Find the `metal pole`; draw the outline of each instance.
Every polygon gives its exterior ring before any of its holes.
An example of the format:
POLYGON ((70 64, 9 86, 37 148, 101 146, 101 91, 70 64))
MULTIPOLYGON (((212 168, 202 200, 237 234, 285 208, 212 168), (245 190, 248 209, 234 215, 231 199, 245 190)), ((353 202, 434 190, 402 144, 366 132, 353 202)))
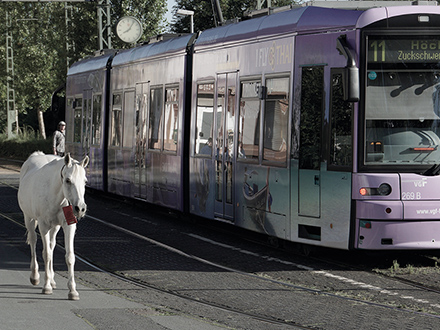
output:
POLYGON ((175 13, 179 16, 190 16, 190 32, 193 33, 194 31, 194 24, 193 19, 194 11, 182 9, 180 9, 175 13))
POLYGON ((110 11, 111 7, 110 0, 106 0, 107 21, 107 43, 108 49, 112 49, 111 34, 111 26, 112 28, 111 19, 111 15, 110 11))
POLYGON ((15 103, 15 91, 13 87, 14 70, 13 47, 13 39, 12 32, 10 29, 12 25, 11 17, 9 15, 8 11, 6 11, 6 60, 7 82, 7 129, 8 139, 13 138, 15 134, 18 134, 18 114, 16 110, 15 103))
POLYGON ((98 25, 98 34, 99 50, 103 49, 103 35, 102 16, 102 0, 100 0, 97 7, 98 25))
POLYGON ((98 24, 98 29, 99 49, 102 50, 106 46, 107 50, 112 48, 111 39, 111 28, 110 5, 110 0, 105 0, 105 5, 103 0, 99 0, 97 8, 98 24), (107 38, 105 38, 105 34, 107 34, 107 38))
POLYGON ((69 37, 69 30, 73 30, 73 23, 72 19, 73 15, 73 9, 72 5, 71 5, 66 2, 65 5, 65 14, 66 34, 66 59, 67 71, 70 66, 70 62, 71 58, 70 59, 69 53, 72 49, 73 52, 75 49, 75 41, 69 37))

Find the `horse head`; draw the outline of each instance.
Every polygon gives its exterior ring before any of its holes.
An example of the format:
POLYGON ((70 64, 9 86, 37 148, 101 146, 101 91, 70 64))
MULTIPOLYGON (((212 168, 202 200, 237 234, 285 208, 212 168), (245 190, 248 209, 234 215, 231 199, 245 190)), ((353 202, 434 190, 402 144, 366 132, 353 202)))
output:
POLYGON ((87 156, 80 162, 77 161, 71 158, 69 152, 64 158, 64 165, 62 169, 61 168, 62 185, 64 196, 73 208, 74 215, 78 218, 78 220, 85 216, 87 208, 84 197, 85 191, 85 186, 87 181, 85 169, 89 162, 89 157, 87 156))

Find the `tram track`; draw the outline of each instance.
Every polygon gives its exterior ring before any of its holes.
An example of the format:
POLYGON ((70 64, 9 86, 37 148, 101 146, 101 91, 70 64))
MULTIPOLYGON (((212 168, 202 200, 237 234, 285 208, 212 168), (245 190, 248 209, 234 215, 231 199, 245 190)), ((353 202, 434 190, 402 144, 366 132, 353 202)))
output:
MULTIPOLYGON (((157 286, 151 285, 141 280, 131 277, 122 275, 116 270, 103 267, 94 261, 83 255, 75 253, 76 259, 97 271, 103 273, 130 284, 143 289, 155 290, 167 294, 199 304, 225 311, 228 313, 233 313, 245 316, 251 318, 260 322, 283 326, 287 326, 293 329, 316 329, 316 327, 311 327, 287 321, 281 320, 271 317, 266 317, 252 313, 245 312, 229 306, 221 305, 211 301, 205 301, 184 295, 174 291, 165 289, 157 286)), ((131 236, 148 242, 177 254, 225 270, 225 271, 239 273, 243 275, 246 273, 226 267, 192 255, 189 255, 182 251, 142 235, 116 225, 112 224, 93 216, 87 215, 87 218, 103 225, 107 226, 131 236)), ((0 211, 0 217, 5 219, 26 230, 24 223, 17 220, 5 213, 0 211)), ((6 182, 0 181, 0 183, 18 191, 17 187, 6 182)), ((58 240, 56 245, 64 251, 64 245, 58 240)), ((13 168, 7 168, 11 170, 17 171, 13 168)))
MULTIPOLYGON (((230 272, 232 272, 252 278, 281 285, 308 292, 313 294, 330 296, 339 299, 372 306, 379 307, 401 312, 431 317, 440 318, 440 316, 394 307, 384 304, 341 296, 339 295, 288 283, 260 275, 244 272, 240 270, 227 267, 193 255, 190 255, 180 250, 116 225, 107 222, 101 219, 91 216, 86 217, 101 224, 122 232, 135 238, 143 240, 180 255, 221 269, 230 272)), ((242 311, 230 306, 219 305, 211 301, 205 301, 185 295, 153 285, 147 283, 141 280, 128 276, 121 275, 117 270, 113 270, 102 266, 85 256, 76 253, 76 258, 83 263, 96 270, 143 289, 154 290, 207 306, 220 309, 229 313, 234 313, 252 318, 261 322, 269 323, 277 325, 287 326, 298 329, 317 329, 317 328, 281 320, 242 311)), ((10 217, 2 212, 0 212, 0 216, 13 222, 20 227, 25 228, 24 224, 10 217)), ((64 250, 64 245, 58 241, 57 246, 64 250)))
MULTIPOLYGON (((145 289, 154 290, 188 300, 196 303, 215 308, 220 309, 229 313, 234 313, 246 316, 262 322, 291 327, 297 329, 316 329, 316 327, 310 327, 290 322, 279 320, 241 311, 229 306, 224 306, 208 301, 201 301, 201 300, 183 295, 176 292, 148 284, 141 280, 135 278, 122 275, 117 271, 103 267, 99 265, 85 256, 75 253, 76 259, 97 271, 101 272, 140 288, 145 289)), ((157 245, 180 255, 200 261, 222 269, 228 271, 244 274, 243 272, 219 265, 187 254, 170 246, 164 244, 148 238, 118 226, 111 224, 92 216, 87 216, 87 217, 104 225, 109 226, 124 233, 157 245)), ((3 212, 0 212, 0 216, 12 222, 16 225, 26 229, 23 223, 17 221, 3 212)), ((64 245, 58 241, 56 245, 64 251, 64 245)), ((253 276, 251 277, 259 278, 259 276, 253 276)))
MULTIPOLYGON (((316 269, 296 263, 288 262, 281 260, 277 260, 277 262, 283 263, 299 269, 303 269, 313 273, 323 275, 324 277, 336 279, 338 281, 351 284, 359 288, 378 292, 392 297, 399 296, 411 303, 428 305, 435 310, 427 314, 438 316, 440 313, 440 304, 431 301, 427 301, 423 299, 397 293, 390 290, 342 276, 333 274, 329 272, 316 269)), ((311 292, 318 294, 323 294, 345 299, 351 299, 356 302, 376 305, 388 308, 395 308, 400 311, 406 307, 405 305, 400 305, 396 307, 371 301, 367 299, 359 299, 341 296, 337 293, 333 294, 325 291, 313 289, 308 286, 294 285, 288 281, 278 280, 265 273, 258 275, 227 267, 218 264, 214 264, 216 267, 258 278, 267 281, 272 281, 281 285, 289 286, 293 288, 311 292)), ((433 293, 438 295, 440 291, 413 281, 409 281, 395 276, 392 277, 363 268, 354 266, 347 263, 342 264, 341 262, 337 263, 331 260, 313 257, 306 257, 329 265, 331 264, 343 267, 347 272, 354 269, 358 271, 367 272, 371 275, 377 277, 381 277, 410 286, 416 289, 433 293)), ((202 262, 213 264, 212 262, 191 255, 190 257, 202 262)), ((260 258, 272 261, 276 259, 270 256, 259 255, 260 258)), ((426 306, 421 308, 408 308, 408 311, 424 310, 426 306)), ((188 234, 194 238, 205 240, 197 235, 188 234)), ((224 244, 210 241, 210 244, 216 244, 224 247, 224 244)), ((254 253, 247 251, 241 251, 245 254, 250 255, 254 253)), ((252 242, 261 245, 261 241, 257 241, 253 240, 252 242)), ((234 235, 234 233, 228 230, 227 235, 234 235)), ((233 250, 240 250, 234 247, 226 246, 233 250)), ((265 244, 264 247, 271 247, 271 244, 265 244)), ((237 237, 243 239, 242 235, 237 237)))
MULTIPOLYGON (((167 244, 163 243, 130 230, 103 220, 95 216, 87 215, 88 219, 121 232, 134 238, 142 240, 179 255, 220 269, 223 271, 231 272, 251 278, 249 279, 269 282, 317 295, 329 296, 346 301, 350 301, 359 304, 364 304, 384 308, 395 311, 416 314, 428 317, 440 318, 438 315, 416 311, 412 309, 407 309, 386 304, 343 296, 322 290, 294 284, 272 278, 267 274, 257 274, 248 272, 230 267, 193 255, 167 244)), ((146 288, 156 290, 208 306, 218 308, 229 312, 247 316, 260 321, 294 328, 307 329, 316 329, 316 327, 298 324, 271 317, 267 317, 243 311, 232 306, 219 305, 214 302, 191 297, 184 294, 146 283, 145 281, 129 276, 124 275, 116 270, 101 266, 86 256, 77 253, 77 258, 95 269, 137 286, 141 288, 146 288)), ((291 264, 292 266, 319 273, 319 270, 312 269, 307 266, 303 267, 299 264, 291 264)), ((10 217, 6 214, 0 213, 1 216, 23 227, 24 225, 10 217)), ((415 284, 413 285, 421 290, 429 290, 437 294, 440 292, 415 284)), ((193 238, 200 240, 205 238, 196 235, 192 235, 193 238)), ((321 262, 329 263, 329 261, 314 258, 321 262)), ((6 184, 10 187, 16 189, 13 185, 6 184)), ((342 265, 348 269, 349 265, 342 265)), ((123 216, 130 216, 126 214, 123 216)))
MULTIPOLYGON (((271 278, 266 274, 263 276, 257 274, 245 272, 241 270, 228 267, 193 255, 190 255, 181 250, 154 240, 116 225, 107 222, 98 218, 88 216, 93 220, 97 221, 105 225, 121 231, 127 234, 141 239, 157 245, 168 250, 183 256, 227 271, 236 273, 260 280, 270 282, 316 294, 325 295, 335 297, 340 299, 354 301, 354 302, 377 306, 402 311, 402 308, 398 308, 383 304, 347 297, 343 297, 339 295, 326 292, 323 291, 289 283, 271 278)), ((325 273, 323 274, 328 277, 328 273, 321 271, 299 264, 287 262, 285 263, 290 264, 295 267, 319 273, 325 273)), ((430 291, 440 294, 440 291, 430 289, 415 283, 411 283, 401 279, 396 279, 402 282, 413 286, 419 289, 430 291)), ((360 284, 368 287, 369 285, 361 282, 360 284)), ((180 297, 188 298, 189 297, 176 294, 180 297)), ((421 313, 419 314, 426 315, 432 316, 431 314, 421 313)), ((314 258, 322 262, 326 262, 327 261, 314 258)), ((407 310, 407 312, 412 313, 412 310, 407 310)), ((433 316, 440 318, 440 315, 433 316)), ((282 322, 282 324, 287 324, 289 323, 282 322)), ((281 259, 277 261, 283 262, 281 259)), ((131 279, 136 282, 136 279, 131 279)), ((193 237, 197 239, 195 235, 193 237)), ((125 277, 123 278, 127 279, 129 278, 125 277)), ((159 288, 155 287, 153 288, 157 289, 159 288)), ((267 257, 273 259, 272 257, 267 257)))
MULTIPOLYGON (((434 293, 440 296, 440 287, 436 288, 432 286, 428 286, 414 280, 407 279, 397 274, 389 274, 385 271, 381 271, 372 269, 367 265, 357 266, 352 262, 346 262, 341 259, 346 258, 348 253, 356 253, 356 251, 337 251, 344 253, 344 257, 335 257, 330 253, 331 249, 316 247, 304 247, 298 243, 293 253, 292 248, 285 248, 284 244, 279 242, 278 238, 270 237, 266 239, 255 239, 252 234, 245 237, 242 235, 236 235, 235 231, 219 230, 228 235, 234 236, 265 248, 305 257, 310 260, 344 269, 348 271, 357 271, 369 273, 374 276, 378 276, 398 282, 422 290, 434 293), (321 251, 325 251, 326 258, 321 258, 309 252, 314 250, 321 251)), ((305 266, 295 263, 289 263, 293 266, 311 271, 318 272, 329 277, 333 277, 345 282, 358 284, 359 286, 376 290, 380 289, 365 283, 354 281, 345 277, 337 276, 305 266)), ((424 255, 418 255, 416 256, 425 261, 431 258, 424 255)), ((440 304, 435 303, 431 305, 439 310, 436 313, 440 314, 440 304)), ((357 255, 365 255, 364 252, 357 251, 357 255)), ((209 225, 204 225, 210 229, 215 228, 209 225)), ((284 242, 284 243, 292 245, 292 242, 284 242)), ((416 254, 416 252, 411 253, 416 254)), ((440 267, 436 265, 435 267, 440 267)))

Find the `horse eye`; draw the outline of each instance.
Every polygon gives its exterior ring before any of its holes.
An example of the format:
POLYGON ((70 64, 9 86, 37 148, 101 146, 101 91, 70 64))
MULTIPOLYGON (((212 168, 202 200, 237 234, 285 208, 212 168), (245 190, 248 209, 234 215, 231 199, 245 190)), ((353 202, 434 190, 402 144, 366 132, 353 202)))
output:
POLYGON ((66 182, 67 184, 71 184, 71 180, 68 178, 67 177, 66 182))

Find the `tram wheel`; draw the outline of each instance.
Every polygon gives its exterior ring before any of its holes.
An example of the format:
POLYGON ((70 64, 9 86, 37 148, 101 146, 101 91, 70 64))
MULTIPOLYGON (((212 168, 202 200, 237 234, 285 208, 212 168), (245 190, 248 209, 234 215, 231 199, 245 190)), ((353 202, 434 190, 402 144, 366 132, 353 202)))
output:
POLYGON ((277 237, 269 236, 268 238, 268 242, 271 247, 275 248, 279 248, 280 246, 280 242, 278 238, 277 237))
POLYGON ((315 250, 315 248, 313 246, 305 244, 302 244, 301 247, 301 253, 305 256, 307 257, 312 256, 315 250))

